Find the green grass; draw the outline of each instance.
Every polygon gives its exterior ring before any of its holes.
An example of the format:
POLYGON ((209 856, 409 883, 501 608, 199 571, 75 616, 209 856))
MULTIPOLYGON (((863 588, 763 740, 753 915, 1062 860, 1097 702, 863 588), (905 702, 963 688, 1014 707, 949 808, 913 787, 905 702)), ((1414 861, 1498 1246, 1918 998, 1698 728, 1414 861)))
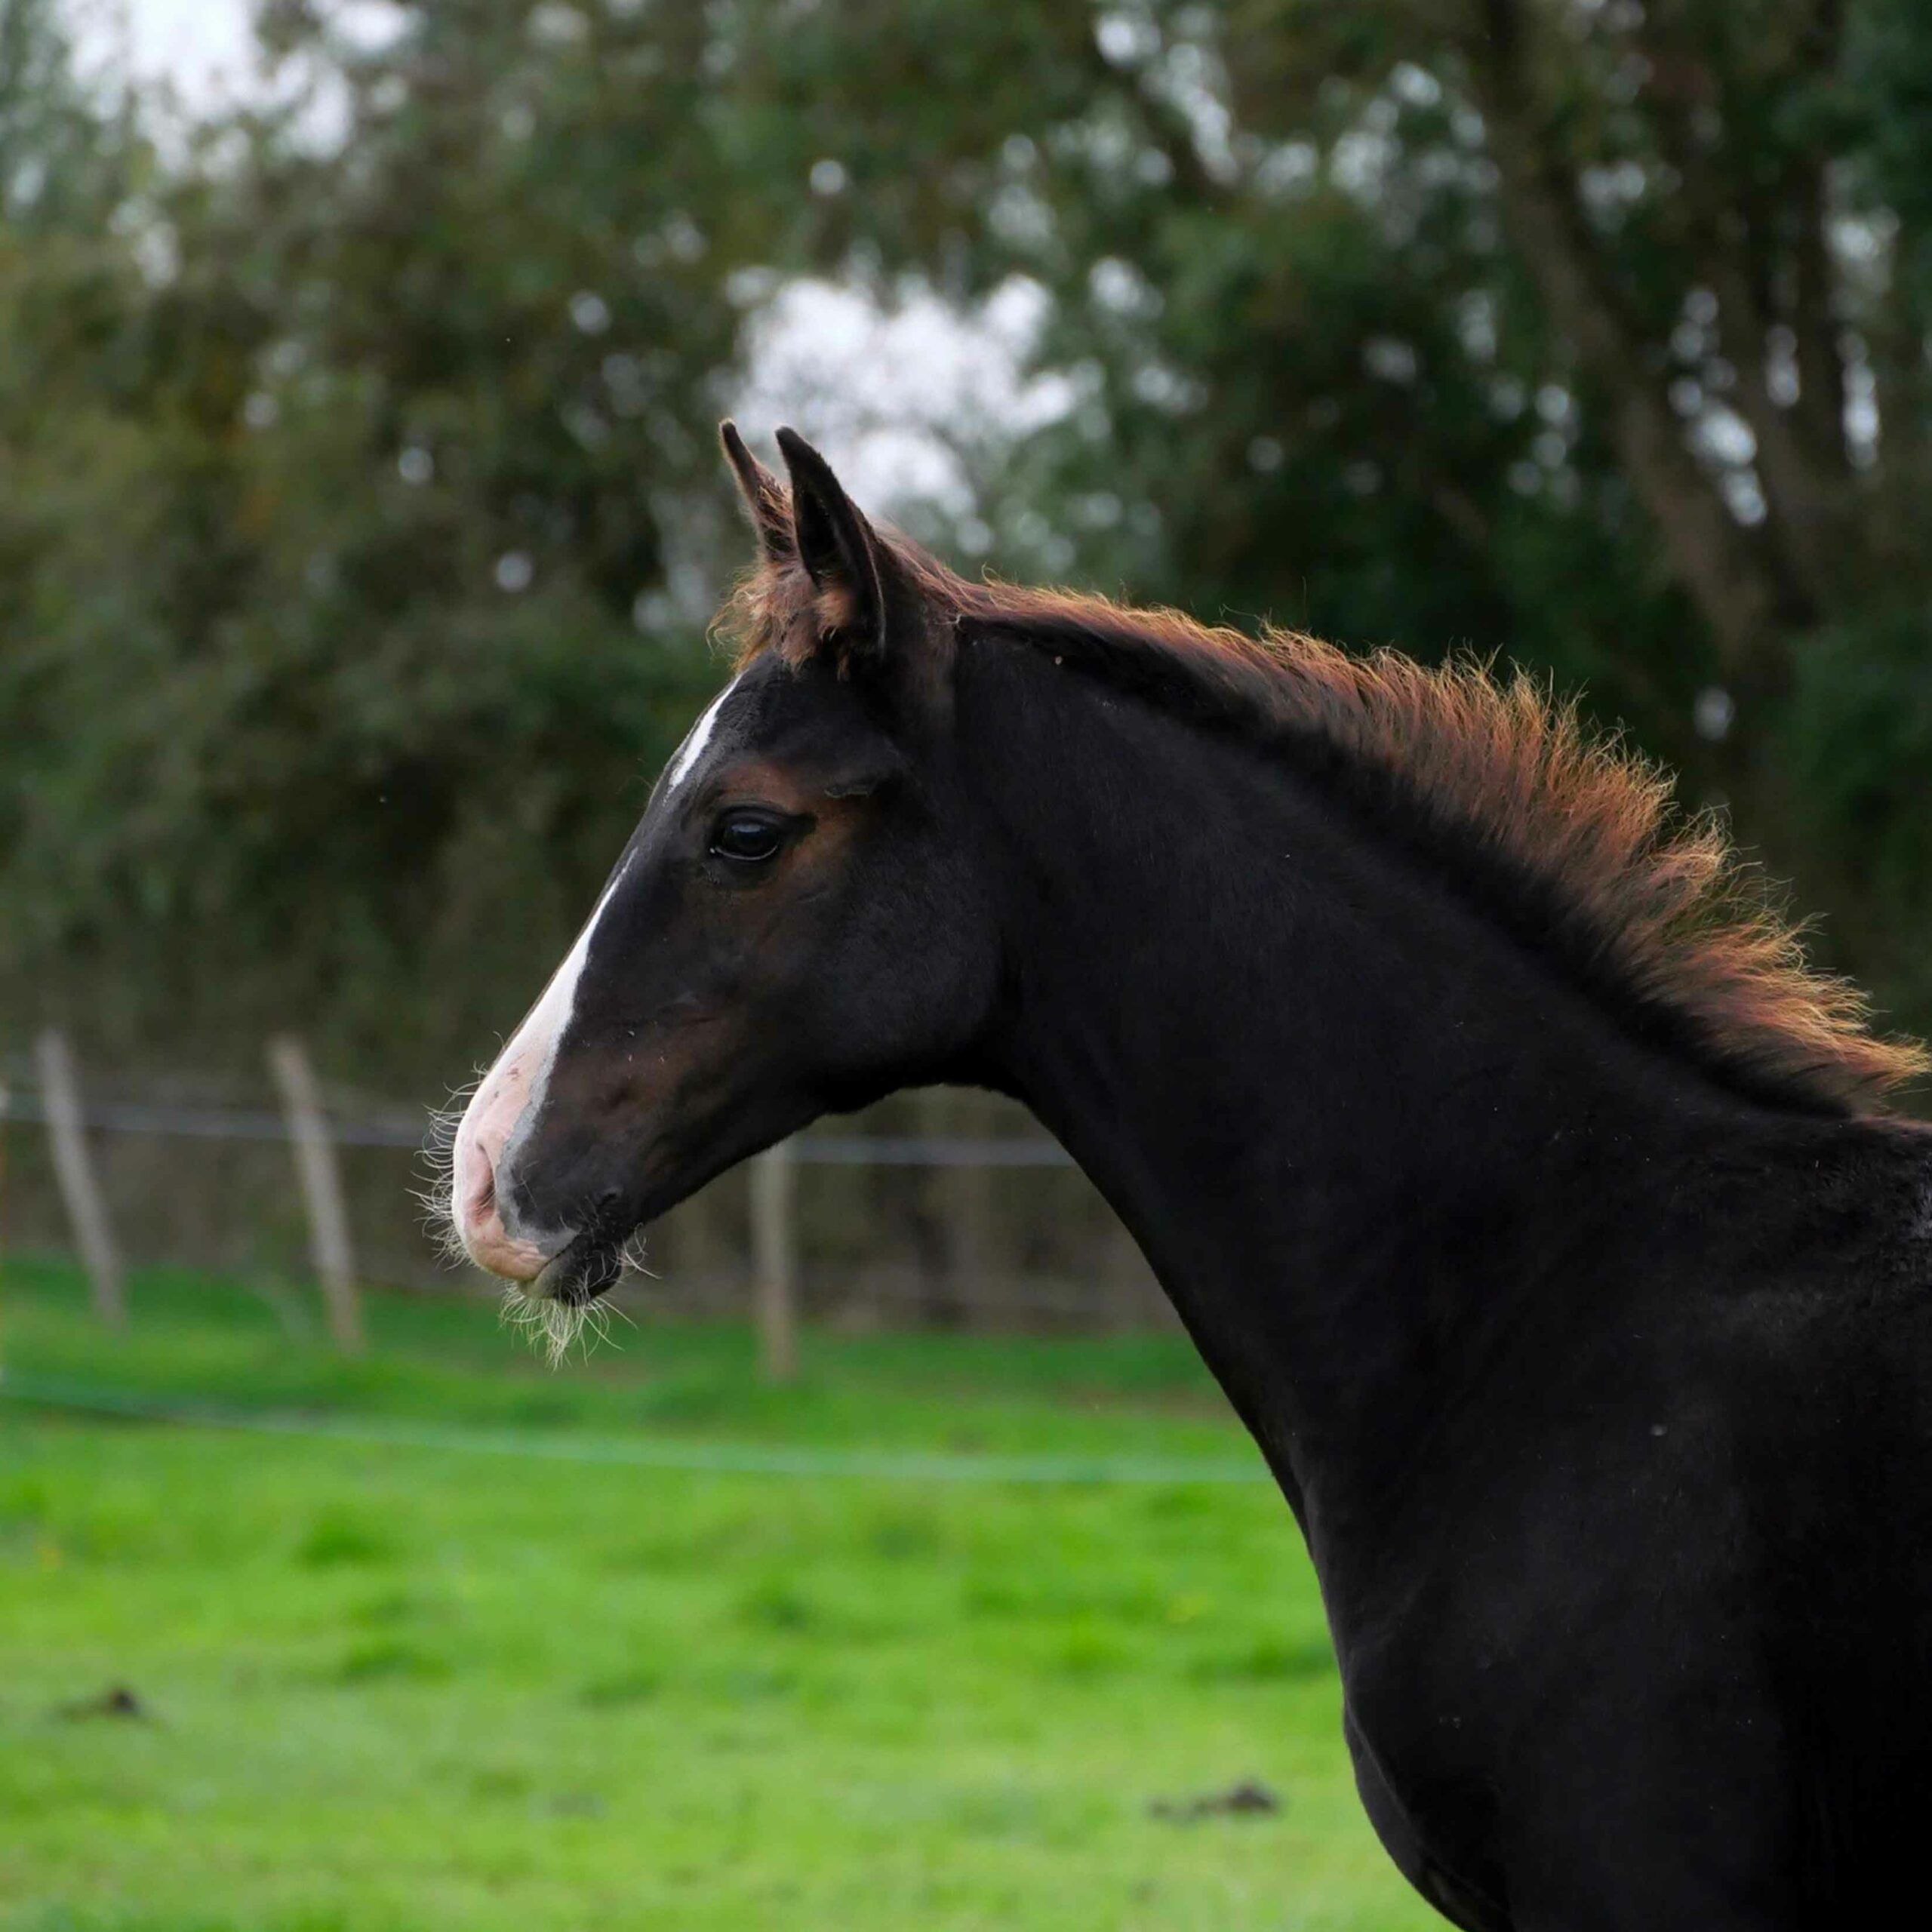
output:
MULTIPOLYGON (((585 1927, 883 1932, 1407 1928, 1438 1924, 1395 1878, 1358 1814, 1339 1734, 1338 1694, 1312 1580, 1284 1506, 1265 1484, 1031 1484, 708 1473, 89 1417, 0 1401, 0 1927, 8 1932, 575 1932, 585 1927), (1283 1799, 1278 1814, 1173 1821, 1150 1810, 1254 1777, 1283 1799), (115 1684, 132 1688, 146 1715, 91 1710, 115 1684)), ((586 1366, 541 1372, 476 1305, 384 1299, 371 1310, 375 1347, 356 1364, 285 1337, 269 1306, 242 1290, 174 1274, 137 1278, 128 1334, 103 1337, 64 1272, 15 1263, 0 1275, 0 1356, 11 1380, 84 1381, 168 1401, 601 1442, 673 1441, 979 1454, 1241 1460, 1251 1452, 1182 1343, 1163 1337, 1091 1342, 809 1337, 798 1387, 760 1389, 741 1334, 651 1324, 586 1366)))

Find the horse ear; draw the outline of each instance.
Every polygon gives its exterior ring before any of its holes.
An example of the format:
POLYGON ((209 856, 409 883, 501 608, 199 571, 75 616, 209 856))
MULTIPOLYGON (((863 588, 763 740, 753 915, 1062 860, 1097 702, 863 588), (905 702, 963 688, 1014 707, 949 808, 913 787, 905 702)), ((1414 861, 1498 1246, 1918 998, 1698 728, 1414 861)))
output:
POLYGON ((727 419, 718 426, 723 451, 733 470, 745 506, 765 558, 774 562, 787 561, 793 553, 792 522, 790 505, 783 485, 750 451, 733 422, 727 419))
POLYGON ((822 634, 836 645, 844 661, 881 656, 885 635, 884 556, 878 539, 822 457, 793 430, 780 427, 776 436, 791 478, 791 507, 795 552, 817 591, 822 634))

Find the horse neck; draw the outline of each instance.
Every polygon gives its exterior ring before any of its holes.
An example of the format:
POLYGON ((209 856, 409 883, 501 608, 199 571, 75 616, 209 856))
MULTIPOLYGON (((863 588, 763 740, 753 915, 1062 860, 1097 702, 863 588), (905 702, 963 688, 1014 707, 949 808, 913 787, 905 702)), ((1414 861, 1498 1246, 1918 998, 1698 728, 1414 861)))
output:
POLYGON ((1001 860, 1010 987, 986 1037, 986 1078, 1023 1097, 1075 1156, 1126 1223, 1315 1538, 1319 1515, 1374 1510, 1497 1361, 1532 1331, 1558 1338, 1606 1321, 1660 1278, 1659 1252, 1699 1224, 1694 1177, 1712 1145, 1758 1131, 1821 1132, 1818 1123, 1747 1104, 1644 1044, 1454 888, 1269 755, 1232 743, 1017 648, 988 646, 962 670, 959 715, 967 766, 1001 860))

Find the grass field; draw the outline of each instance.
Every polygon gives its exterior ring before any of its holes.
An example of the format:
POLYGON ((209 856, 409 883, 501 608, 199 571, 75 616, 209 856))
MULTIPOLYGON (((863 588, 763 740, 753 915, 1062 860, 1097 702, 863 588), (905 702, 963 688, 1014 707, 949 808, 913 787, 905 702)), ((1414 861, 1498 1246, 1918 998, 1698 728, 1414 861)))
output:
POLYGON ((64 1272, 15 1263, 1 1270, 0 1555, 0 1927, 13 1932, 576 1932, 586 1927, 925 1932, 930 1928, 1396 1932, 1438 1923, 1395 1879, 1358 1812, 1338 1730, 1338 1694, 1313 1582, 1287 1512, 1183 1343, 1163 1337, 1094 1342, 809 1337, 798 1388, 761 1389, 738 1332, 648 1324, 585 1366, 540 1371, 476 1304, 379 1300, 371 1356, 352 1364, 285 1334, 267 1303, 241 1288, 175 1275, 137 1278, 130 1333, 105 1338, 64 1272), (85 1413, 23 1398, 85 1386, 149 1403, 306 1416, 324 1432, 279 1433, 85 1413), (1034 1480, 994 1457, 1113 1463, 1180 1463, 1217 1480, 1034 1480), (801 1451, 830 1466, 783 1473, 628 1465, 620 1458, 801 1451), (1251 1778, 1281 1800, 1272 1814, 1162 1815, 1251 1778), (850 1474, 838 1457, 884 1451, 883 1473, 850 1474), (137 1715, 106 1709, 114 1686, 134 1693, 137 1715))

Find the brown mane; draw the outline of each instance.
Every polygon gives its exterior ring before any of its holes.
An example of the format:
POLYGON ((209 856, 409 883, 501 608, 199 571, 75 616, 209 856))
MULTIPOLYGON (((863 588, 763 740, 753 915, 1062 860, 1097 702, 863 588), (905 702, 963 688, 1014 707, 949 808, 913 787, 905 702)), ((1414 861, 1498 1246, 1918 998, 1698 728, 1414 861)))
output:
MULTIPOLYGON (((967 582, 896 534, 886 539, 899 568, 968 641, 975 631, 999 631, 1198 720, 1278 745, 1392 826, 1503 886, 1526 931, 1558 946, 1590 982, 1638 1009, 1749 1087, 1801 1104, 1850 1114, 1881 1110, 1892 1093, 1932 1065, 1918 1043, 1875 1035, 1866 995, 1849 981, 1811 968, 1795 927, 1715 817, 1684 814, 1665 772, 1617 741, 1588 735, 1574 706, 1521 671, 1499 679, 1485 664, 1463 660, 1431 669, 1391 650, 1357 657, 1310 636, 1269 628, 1258 638, 1164 609, 1131 609, 1097 596, 967 582)), ((723 618, 744 660, 770 648, 799 662, 836 623, 796 564, 767 564, 742 584, 723 618)))

